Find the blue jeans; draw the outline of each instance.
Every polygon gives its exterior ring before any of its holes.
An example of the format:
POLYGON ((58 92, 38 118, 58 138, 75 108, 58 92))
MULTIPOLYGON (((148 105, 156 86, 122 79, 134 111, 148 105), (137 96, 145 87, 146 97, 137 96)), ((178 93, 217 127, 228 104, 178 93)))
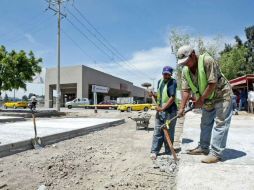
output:
POLYGON ((228 132, 230 126, 232 114, 232 110, 233 104, 232 106, 232 102, 231 98, 230 100, 221 101, 217 103, 215 103, 215 108, 209 111, 202 109, 201 126, 200 124, 201 129, 199 146, 204 150, 209 150, 211 144, 211 148, 210 153, 215 156, 217 157, 221 157, 224 149, 225 149, 227 140, 228 132))
MULTIPOLYGON (((171 152, 165 137, 163 130, 161 128, 162 125, 165 124, 166 120, 169 120, 177 115, 177 111, 172 111, 174 112, 168 113, 166 112, 164 117, 160 117, 159 113, 157 111, 156 117, 154 131, 152 144, 151 153, 153 153, 158 154, 164 142, 165 152, 166 154, 170 154, 171 152)), ((169 134, 170 132, 170 138, 173 144, 174 140, 174 135, 175 131, 176 119, 170 123, 169 134)))

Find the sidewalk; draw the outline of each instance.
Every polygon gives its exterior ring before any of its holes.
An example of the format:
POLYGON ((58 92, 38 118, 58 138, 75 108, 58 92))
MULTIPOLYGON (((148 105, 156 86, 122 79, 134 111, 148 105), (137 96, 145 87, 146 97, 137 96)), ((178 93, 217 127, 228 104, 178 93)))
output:
POLYGON ((185 154, 186 150, 190 148, 194 148, 197 144, 199 139, 200 129, 199 127, 201 114, 196 114, 192 112, 186 115, 182 138, 182 151, 181 158, 177 180, 177 188, 184 190, 186 189, 191 190, 201 189, 207 190, 205 189, 214 190, 212 189, 221 190, 227 189, 232 190, 240 190, 238 189, 250 190, 254 189, 254 183, 253 179, 254 173, 254 140, 253 136, 254 132, 254 117, 245 115, 233 116, 228 138, 227 148, 224 155, 223 162, 208 165, 200 162, 203 156, 193 156, 185 154))

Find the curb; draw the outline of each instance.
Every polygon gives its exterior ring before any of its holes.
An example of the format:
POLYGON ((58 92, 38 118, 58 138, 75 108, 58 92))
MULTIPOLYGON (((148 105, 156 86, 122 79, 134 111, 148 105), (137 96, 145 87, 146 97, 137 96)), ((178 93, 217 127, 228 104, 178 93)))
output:
POLYGON ((10 118, 0 119, 0 123, 11 122, 21 121, 25 121, 25 118, 21 117, 17 118, 18 117, 14 118, 10 118))
MULTIPOLYGON (((105 123, 92 126, 64 132, 46 136, 40 138, 42 143, 44 146, 49 145, 65 140, 84 135, 88 134, 92 132, 102 130, 111 127, 119 125, 125 123, 125 119, 121 119, 119 120, 105 123)), ((0 146, 0 158, 11 155, 28 150, 33 149, 32 140, 33 139, 29 139, 29 140, 22 141, 14 143, 4 145, 0 146)))

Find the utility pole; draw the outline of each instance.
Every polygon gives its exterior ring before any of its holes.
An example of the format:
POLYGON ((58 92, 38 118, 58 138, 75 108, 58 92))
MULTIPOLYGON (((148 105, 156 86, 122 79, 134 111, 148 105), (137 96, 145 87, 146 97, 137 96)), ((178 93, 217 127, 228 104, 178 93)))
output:
POLYGON ((57 14, 58 18, 58 22, 57 43, 57 80, 56 89, 57 93, 56 98, 56 107, 57 111, 60 111, 61 97, 60 80, 60 75, 61 51, 61 22, 62 16, 65 17, 67 16, 61 12, 61 4, 65 2, 70 0, 48 0, 48 9, 52 10, 53 11, 57 14))

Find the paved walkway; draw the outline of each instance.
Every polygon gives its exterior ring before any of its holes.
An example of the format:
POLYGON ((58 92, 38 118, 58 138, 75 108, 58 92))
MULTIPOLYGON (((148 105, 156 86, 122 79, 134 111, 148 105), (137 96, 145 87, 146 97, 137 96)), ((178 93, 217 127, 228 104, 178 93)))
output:
POLYGON ((180 165, 177 180, 177 188, 183 190, 187 189, 190 190, 226 190, 224 189, 233 190, 254 190, 254 179, 253 181, 254 172, 254 117, 241 115, 237 116, 233 116, 228 138, 227 148, 224 155, 223 162, 208 165, 200 162, 203 156, 193 156, 184 154, 188 148, 194 148, 198 143, 200 131, 199 127, 201 114, 196 114, 192 112, 187 115, 184 124, 184 128, 182 138, 182 151, 180 165))
MULTIPOLYGON (((60 118, 58 119, 38 119, 36 123, 37 125, 37 132, 39 137, 41 137, 53 134, 69 131, 77 129, 84 128, 104 123, 106 123, 118 120, 119 119, 110 119, 88 118, 60 118)), ((34 130, 32 120, 31 121, 27 121, 11 123, 0 124, 0 139, 1 145, 17 142, 34 138, 34 130)))

